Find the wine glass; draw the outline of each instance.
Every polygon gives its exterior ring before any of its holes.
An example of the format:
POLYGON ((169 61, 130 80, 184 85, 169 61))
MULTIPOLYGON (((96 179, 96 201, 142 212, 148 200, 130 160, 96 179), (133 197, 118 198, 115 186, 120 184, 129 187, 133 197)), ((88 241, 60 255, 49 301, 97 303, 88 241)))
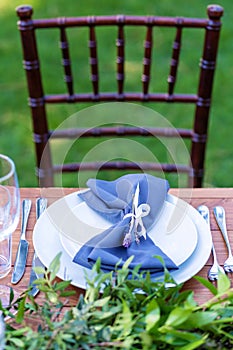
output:
MULTIPOLYGON (((9 273, 11 268, 12 246, 12 235, 16 228, 18 224, 20 212, 20 198, 18 180, 14 162, 8 157, 6 155, 0 154, 0 279, 5 277, 9 273)), ((10 288, 8 286, 0 284, 0 299, 3 306, 9 305, 10 288)))
MULTIPOLYGON (((0 154, 0 279, 5 277, 9 273, 11 268, 12 246, 12 234, 15 230, 17 226, 19 220, 20 210, 20 198, 18 182, 15 166, 14 162, 8 157, 4 155, 0 154)), ((6 285, 0 285, 0 299, 3 307, 7 307, 10 302, 10 288, 6 285)), ((4 349, 4 330, 5 328, 3 316, 4 315, 0 314, 0 349, 4 349)))

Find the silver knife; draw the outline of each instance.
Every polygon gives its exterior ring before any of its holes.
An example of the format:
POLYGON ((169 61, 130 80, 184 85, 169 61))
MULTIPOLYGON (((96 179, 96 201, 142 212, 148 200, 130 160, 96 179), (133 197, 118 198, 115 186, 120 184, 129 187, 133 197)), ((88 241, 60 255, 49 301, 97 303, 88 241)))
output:
POLYGON ((31 200, 29 199, 24 199, 22 203, 22 217, 21 230, 21 234, 15 261, 14 268, 12 275, 11 283, 15 284, 19 282, 22 277, 24 273, 27 259, 28 251, 28 247, 29 243, 26 239, 26 229, 29 215, 31 208, 31 200))
MULTIPOLYGON (((45 267, 44 266, 37 255, 35 251, 33 257, 32 262, 32 266, 30 276, 29 286, 32 286, 32 288, 29 293, 30 296, 31 294, 34 298, 36 296, 39 291, 39 290, 36 285, 36 284, 33 283, 36 279, 44 277, 41 275, 37 275, 34 270, 34 267, 39 267, 37 266, 43 267, 45 267)), ((47 199, 45 198, 38 198, 36 202, 36 216, 37 220, 47 207, 47 199)))

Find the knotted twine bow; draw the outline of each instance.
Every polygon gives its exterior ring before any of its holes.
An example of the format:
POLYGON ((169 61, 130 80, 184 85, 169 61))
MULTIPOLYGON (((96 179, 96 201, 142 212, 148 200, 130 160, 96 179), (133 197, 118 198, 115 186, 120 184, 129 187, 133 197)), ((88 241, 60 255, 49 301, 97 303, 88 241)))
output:
POLYGON ((124 214, 123 220, 126 218, 130 217, 131 218, 129 230, 126 234, 123 241, 123 246, 127 248, 129 247, 133 239, 133 234, 134 232, 134 237, 137 244, 141 243, 140 242, 140 237, 143 236, 145 240, 146 238, 146 229, 143 223, 143 222, 142 218, 148 215, 150 211, 150 207, 147 203, 143 203, 138 206, 139 193, 140 189, 139 187, 139 183, 138 182, 137 187, 134 195, 132 207, 132 212, 125 215, 124 214))

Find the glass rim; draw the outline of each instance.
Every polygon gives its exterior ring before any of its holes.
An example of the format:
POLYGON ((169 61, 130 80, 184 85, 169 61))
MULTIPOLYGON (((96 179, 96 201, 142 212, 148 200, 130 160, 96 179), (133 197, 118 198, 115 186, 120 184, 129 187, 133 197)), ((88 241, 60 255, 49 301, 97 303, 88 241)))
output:
POLYGON ((10 157, 6 156, 7 155, 0 154, 0 158, 4 159, 4 160, 8 161, 8 164, 9 162, 11 168, 10 169, 7 174, 1 177, 0 176, 0 181, 4 181, 9 179, 13 174, 14 176, 15 169, 15 165, 13 161, 10 157))

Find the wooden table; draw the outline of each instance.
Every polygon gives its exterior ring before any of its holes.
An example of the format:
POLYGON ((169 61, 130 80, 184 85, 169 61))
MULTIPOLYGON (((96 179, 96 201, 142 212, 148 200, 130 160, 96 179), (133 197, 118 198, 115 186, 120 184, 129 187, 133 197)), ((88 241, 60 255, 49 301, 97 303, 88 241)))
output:
MULTIPOLYGON (((227 226, 231 242, 233 248, 233 188, 206 188, 202 189, 172 189, 168 192, 189 202, 194 207, 203 204, 207 205, 209 207, 211 214, 211 228, 218 257, 220 264, 223 264, 227 256, 227 250, 224 242, 213 215, 213 207, 217 205, 221 205, 225 208, 226 212, 227 226)), ((32 234, 36 219, 35 203, 37 198, 41 196, 46 196, 49 205, 61 197, 77 190, 73 188, 62 188, 64 189, 54 188, 43 189, 37 188, 21 188, 21 199, 30 198, 33 204, 29 219, 27 231, 27 236, 29 243, 29 251, 25 275, 18 284, 13 286, 14 290, 19 293, 26 289, 28 285, 31 268, 33 253, 32 234)), ((207 300, 212 295, 202 285, 192 278, 184 284, 184 289, 193 290, 198 303, 201 303, 207 300)), ((12 260, 14 263, 20 234, 20 222, 17 229, 13 236, 13 253, 12 260)), ((198 275, 206 278, 208 270, 212 262, 212 258, 211 255, 206 264, 198 274, 198 275)), ((70 299, 70 304, 75 304, 77 302, 79 295, 84 291, 75 287, 71 287, 78 293, 70 299)), ((11 286, 11 272, 8 276, 2 279, 1 283, 11 286)), ((42 298, 39 293, 36 298, 42 298)))

